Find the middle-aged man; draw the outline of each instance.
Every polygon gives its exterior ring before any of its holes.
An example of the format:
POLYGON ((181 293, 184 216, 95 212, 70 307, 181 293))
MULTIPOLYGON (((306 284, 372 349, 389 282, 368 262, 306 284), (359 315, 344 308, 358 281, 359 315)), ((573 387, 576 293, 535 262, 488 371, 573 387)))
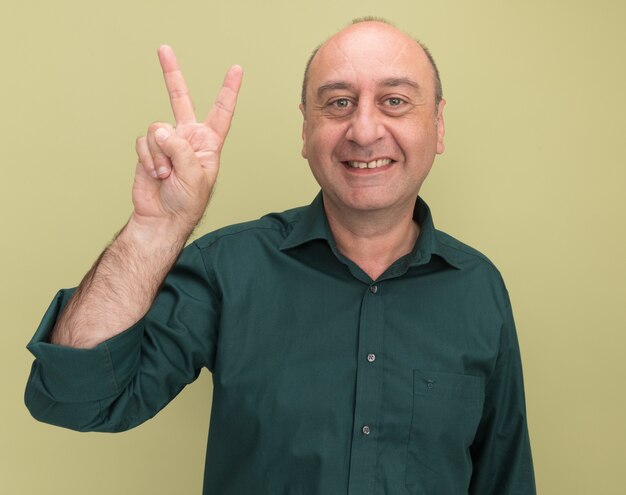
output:
POLYGON ((132 217, 75 291, 65 290, 58 293, 29 347, 36 358, 26 392, 26 403, 37 419, 79 430, 118 431, 134 427, 154 415, 205 367, 213 373, 214 393, 204 481, 204 494, 311 494, 528 495, 535 493, 518 345, 508 295, 498 271, 483 255, 434 228, 429 208, 417 195, 436 155, 444 150, 443 101, 437 68, 427 51, 415 40, 384 22, 368 20, 354 23, 325 42, 312 56, 305 78, 301 108, 304 118, 302 151, 323 191, 310 205, 213 232, 182 248, 203 214, 217 175, 222 146, 230 125, 243 72, 236 66, 229 70, 215 105, 204 122, 197 122, 182 74, 170 47, 158 50, 177 126, 155 123, 137 143, 138 163, 132 194, 134 206, 132 217))

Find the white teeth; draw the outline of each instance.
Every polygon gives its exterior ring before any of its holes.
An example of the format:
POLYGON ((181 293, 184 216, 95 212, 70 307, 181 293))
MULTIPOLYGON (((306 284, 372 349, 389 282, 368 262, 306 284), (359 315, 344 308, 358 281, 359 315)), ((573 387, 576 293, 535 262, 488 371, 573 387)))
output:
POLYGON ((358 168, 362 169, 367 168, 372 169, 381 167, 387 165, 391 163, 391 159, 380 159, 369 162, 351 161, 347 163, 353 168, 358 168))

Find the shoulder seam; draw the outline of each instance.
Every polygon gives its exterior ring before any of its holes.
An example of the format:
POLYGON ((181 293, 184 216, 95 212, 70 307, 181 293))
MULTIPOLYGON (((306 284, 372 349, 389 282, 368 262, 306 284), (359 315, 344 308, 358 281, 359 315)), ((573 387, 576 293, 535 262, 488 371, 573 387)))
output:
MULTIPOLYGON (((492 261, 486 256, 482 253, 473 249, 465 249, 463 245, 457 246, 450 244, 446 238, 440 238, 439 241, 448 248, 459 251, 465 254, 473 257, 478 258, 486 263, 492 267, 498 274, 500 273, 498 269, 492 261)), ((449 235, 439 231, 448 237, 449 235)))
POLYGON ((243 228, 234 232, 225 232, 217 235, 214 231, 212 234, 207 234, 208 237, 215 237, 206 243, 208 244, 202 246, 198 243, 202 238, 194 240, 193 242, 199 250, 202 250, 210 247, 217 242, 222 239, 233 236, 241 234, 249 231, 256 230, 270 230, 278 232, 285 232, 285 229, 280 228, 268 227, 255 226, 253 227, 249 227, 243 228))
POLYGON ((217 282, 215 279, 212 269, 211 272, 207 266, 207 262, 203 253, 203 249, 193 240, 192 245, 198 250, 198 254, 201 260, 204 271, 210 286, 212 290, 214 290, 217 294, 216 286, 217 288, 217 282))

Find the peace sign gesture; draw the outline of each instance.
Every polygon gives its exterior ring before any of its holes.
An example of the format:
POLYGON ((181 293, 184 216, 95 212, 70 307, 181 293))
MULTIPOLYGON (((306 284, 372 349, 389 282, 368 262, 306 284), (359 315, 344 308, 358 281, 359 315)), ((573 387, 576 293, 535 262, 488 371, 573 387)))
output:
POLYGON ((136 150, 139 161, 137 165, 133 187, 134 218, 142 223, 167 221, 172 222, 184 232, 190 233, 203 214, 218 174, 221 151, 230 127, 243 74, 240 66, 232 66, 227 73, 217 99, 203 122, 197 121, 188 89, 171 46, 163 45, 157 50, 176 124, 175 128, 166 123, 153 123, 148 129, 147 135, 137 139, 136 150))

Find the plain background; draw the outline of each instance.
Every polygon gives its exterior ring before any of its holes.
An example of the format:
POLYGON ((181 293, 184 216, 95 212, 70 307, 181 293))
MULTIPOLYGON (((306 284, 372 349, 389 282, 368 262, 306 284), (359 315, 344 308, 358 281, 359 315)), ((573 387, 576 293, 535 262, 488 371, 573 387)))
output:
POLYGON ((625 101, 626 4, 620 0, 430 1, 365 0, 297 2, 293 1, 43 1, 3 2, 0 14, 1 155, 0 206, 2 224, 0 366, 2 397, 0 408, 0 492, 4 494, 200 494, 211 397, 210 375, 205 372, 155 419, 123 435, 79 434, 34 422, 23 405, 23 391, 32 358, 24 348, 58 287, 75 286, 131 212, 130 189, 135 164, 134 141, 153 120, 172 120, 155 52, 162 42, 175 46, 200 116, 206 114, 229 64, 240 63, 246 72, 236 117, 225 151, 217 193, 198 233, 310 202, 318 190, 299 151, 301 118, 297 108, 304 63, 313 47, 357 16, 378 14, 426 42, 436 57, 442 74, 446 106, 447 150, 437 161, 421 193, 433 209, 435 225, 485 252, 501 269, 511 293, 523 356, 530 427, 539 492, 550 495, 623 494, 626 424, 626 302, 625 101))

